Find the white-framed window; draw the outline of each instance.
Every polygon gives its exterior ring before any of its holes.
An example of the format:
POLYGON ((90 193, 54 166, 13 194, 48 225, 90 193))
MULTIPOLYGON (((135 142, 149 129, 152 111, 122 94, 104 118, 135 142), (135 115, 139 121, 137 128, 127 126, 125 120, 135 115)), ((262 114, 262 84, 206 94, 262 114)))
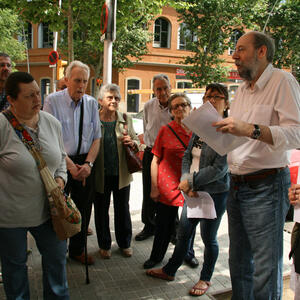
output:
POLYGON ((54 32, 50 31, 49 26, 47 23, 40 23, 38 27, 38 48, 49 48, 53 47, 53 33, 54 32))
POLYGON ((192 88, 192 82, 190 81, 176 81, 176 87, 177 89, 181 89, 192 88))
POLYGON ((178 31, 178 42, 177 49, 182 50, 189 50, 188 43, 195 42, 197 41, 197 36, 192 32, 188 29, 185 23, 181 23, 179 28, 178 31))
POLYGON ((233 46, 229 47, 228 51, 228 55, 230 55, 230 56, 234 53, 235 49, 235 47, 239 38, 244 34, 239 30, 235 29, 232 34, 230 38, 230 41, 232 45, 233 46))
POLYGON ((40 90, 41 94, 42 106, 44 103, 44 99, 45 101, 46 96, 50 94, 50 89, 51 79, 49 78, 41 78, 40 81, 40 90))
MULTIPOLYGON (((139 112, 139 108, 140 96, 139 94, 131 94, 127 93, 127 112, 130 112, 135 113, 139 112)), ((140 89, 141 84, 140 83, 140 79, 134 78, 128 78, 127 81, 127 91, 129 90, 140 89)))
POLYGON ((26 22, 23 24, 22 33, 18 36, 18 40, 21 42, 25 42, 27 47, 27 49, 29 49, 33 48, 33 39, 32 24, 28 22, 26 22))
POLYGON ((155 20, 154 29, 154 37, 153 46, 156 47, 166 48, 170 48, 171 28, 170 22, 167 19, 163 18, 159 18, 155 20))

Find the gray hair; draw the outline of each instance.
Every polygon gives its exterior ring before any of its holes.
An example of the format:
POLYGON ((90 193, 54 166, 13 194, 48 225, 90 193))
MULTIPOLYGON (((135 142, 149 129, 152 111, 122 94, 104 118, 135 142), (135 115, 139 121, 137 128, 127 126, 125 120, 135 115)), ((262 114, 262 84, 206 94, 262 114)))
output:
POLYGON ((156 80, 163 80, 167 81, 168 85, 170 85, 170 81, 168 76, 165 74, 158 74, 154 76, 152 80, 153 87, 156 80))
POLYGON ((274 57, 275 51, 275 44, 273 38, 264 33, 256 31, 252 31, 246 34, 252 34, 254 42, 253 41, 254 47, 255 49, 259 49, 261 46, 265 46, 267 47, 267 51, 266 56, 268 62, 272 63, 274 57))
POLYGON ((190 107, 191 107, 191 101, 188 96, 184 93, 180 92, 181 93, 174 93, 173 96, 172 94, 168 100, 168 108, 171 113, 172 108, 171 104, 173 100, 179 97, 180 97, 184 98, 190 107))
POLYGON ((71 62, 66 69, 66 76, 64 77, 70 78, 72 69, 76 67, 82 68, 83 69, 87 72, 88 76, 89 79, 90 73, 90 69, 88 65, 83 63, 80 61, 74 60, 76 61, 71 62))
POLYGON ((1 52, 0 53, 0 57, 5 57, 10 58, 10 57, 7 53, 1 52))
POLYGON ((110 92, 116 94, 119 98, 121 101, 120 87, 116 84, 105 84, 107 85, 102 85, 99 91, 97 99, 99 99, 103 100, 105 95, 105 93, 110 92))

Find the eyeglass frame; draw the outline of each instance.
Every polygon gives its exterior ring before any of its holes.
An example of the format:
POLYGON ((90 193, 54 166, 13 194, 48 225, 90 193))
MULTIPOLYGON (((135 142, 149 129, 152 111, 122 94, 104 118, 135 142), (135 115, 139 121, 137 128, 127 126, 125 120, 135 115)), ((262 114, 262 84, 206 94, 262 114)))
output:
POLYGON ((209 96, 205 96, 202 98, 206 101, 210 101, 212 98, 215 104, 217 100, 218 101, 224 100, 225 102, 225 96, 221 96, 217 95, 211 96, 207 95, 209 96))
POLYGON ((171 106, 172 111, 173 110, 177 110, 180 106, 184 109, 187 107, 190 107, 190 104, 187 102, 183 102, 185 103, 180 103, 176 104, 173 106, 171 106))

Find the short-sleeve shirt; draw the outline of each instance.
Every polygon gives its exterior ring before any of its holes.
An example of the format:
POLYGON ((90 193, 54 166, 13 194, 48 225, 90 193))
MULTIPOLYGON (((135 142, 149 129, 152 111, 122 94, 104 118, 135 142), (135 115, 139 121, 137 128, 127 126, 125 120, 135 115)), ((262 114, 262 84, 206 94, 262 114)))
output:
MULTIPOLYGON (((180 181, 182 160, 185 148, 171 130, 166 126, 162 126, 155 141, 152 151, 153 154, 158 157, 159 161, 158 170, 158 187, 160 194, 159 201, 166 205, 175 206, 183 206, 184 199, 181 193, 177 188, 180 181)), ((184 128, 174 121, 171 121, 169 124, 187 147, 192 134, 186 132, 184 128)))

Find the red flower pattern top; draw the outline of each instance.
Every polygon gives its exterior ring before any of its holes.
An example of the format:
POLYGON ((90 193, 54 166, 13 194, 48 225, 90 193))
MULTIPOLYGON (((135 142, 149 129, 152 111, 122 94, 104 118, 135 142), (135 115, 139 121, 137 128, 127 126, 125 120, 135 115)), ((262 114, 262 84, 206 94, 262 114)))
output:
MULTIPOLYGON (((181 143, 171 130, 166 126, 162 126, 155 141, 152 151, 153 154, 158 157, 159 162, 158 169, 158 187, 160 194, 159 201, 166 205, 175 206, 183 206, 184 199, 181 193, 177 188, 180 181, 182 159, 185 149, 181 143)), ((191 137, 192 133, 187 133, 184 128, 174 121, 168 123, 184 143, 187 146, 191 137)))

